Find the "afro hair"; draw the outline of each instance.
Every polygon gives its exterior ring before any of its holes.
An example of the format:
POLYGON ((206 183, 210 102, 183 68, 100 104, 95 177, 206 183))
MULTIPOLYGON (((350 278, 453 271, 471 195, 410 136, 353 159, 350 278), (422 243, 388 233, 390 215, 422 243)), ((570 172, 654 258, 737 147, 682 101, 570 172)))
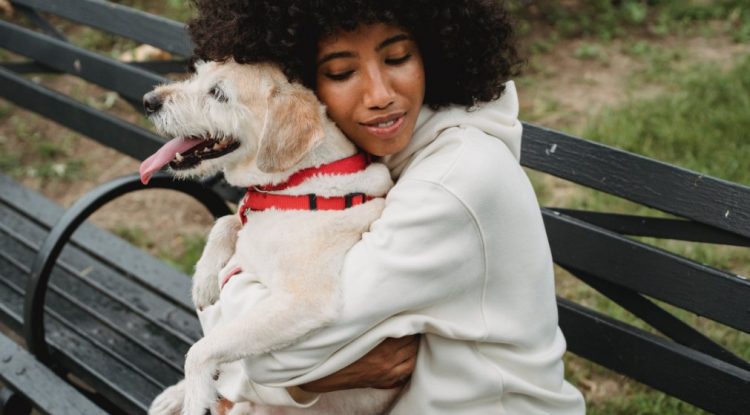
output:
POLYGON ((419 47, 425 65, 426 87, 425 103, 434 108, 452 104, 470 106, 498 98, 504 90, 504 83, 519 72, 521 62, 517 54, 511 18, 498 0, 198 0, 192 0, 199 14, 187 24, 195 46, 195 57, 204 60, 224 61, 231 58, 241 63, 272 62, 278 64, 289 78, 315 89, 316 56, 319 40, 340 31, 354 31, 360 24, 385 23, 399 26, 411 34, 419 47))

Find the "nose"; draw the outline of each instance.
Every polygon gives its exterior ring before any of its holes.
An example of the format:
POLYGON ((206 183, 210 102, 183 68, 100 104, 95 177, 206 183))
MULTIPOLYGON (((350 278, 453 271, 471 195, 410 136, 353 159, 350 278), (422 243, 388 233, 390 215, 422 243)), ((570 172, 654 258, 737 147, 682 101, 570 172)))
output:
POLYGON ((153 91, 152 91, 144 95, 143 102, 144 108, 147 115, 151 115, 157 112, 161 109, 163 105, 163 101, 161 95, 153 91))
POLYGON ((394 101, 395 97, 395 93, 392 87, 387 73, 384 72, 383 68, 375 67, 367 71, 368 75, 365 83, 364 104, 370 109, 384 109, 389 107, 394 101))

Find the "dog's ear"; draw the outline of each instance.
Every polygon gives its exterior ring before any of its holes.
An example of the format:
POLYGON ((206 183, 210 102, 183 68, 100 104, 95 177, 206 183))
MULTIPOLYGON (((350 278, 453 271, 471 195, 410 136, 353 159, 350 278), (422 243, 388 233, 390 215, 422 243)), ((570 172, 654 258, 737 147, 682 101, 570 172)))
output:
POLYGON ((313 92, 299 84, 288 84, 273 89, 269 98, 269 106, 266 124, 261 137, 257 160, 257 165, 260 170, 267 173, 281 172, 290 168, 296 164, 324 138, 323 114, 322 107, 313 92))

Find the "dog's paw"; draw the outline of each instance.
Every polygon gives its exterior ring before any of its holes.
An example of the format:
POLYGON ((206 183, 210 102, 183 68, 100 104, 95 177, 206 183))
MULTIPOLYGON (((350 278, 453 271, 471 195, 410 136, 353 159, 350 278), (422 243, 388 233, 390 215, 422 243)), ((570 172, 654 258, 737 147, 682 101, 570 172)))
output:
POLYGON ((204 415, 208 413, 212 413, 212 409, 217 408, 217 395, 210 389, 197 392, 198 393, 186 393, 182 405, 182 415, 204 415))
POLYGON ((193 303, 198 310, 200 310, 213 304, 219 299, 220 291, 218 276, 218 272, 210 272, 201 269, 197 269, 193 277, 192 294, 193 303))
POLYGON ((182 411, 183 404, 185 396, 184 391, 184 381, 180 381, 180 382, 166 389, 156 397, 149 408, 148 413, 150 415, 179 415, 182 411))
POLYGON ((185 388, 182 415, 203 415, 215 407, 218 399, 218 394, 216 390, 214 374, 218 372, 218 367, 210 363, 210 359, 207 358, 206 349, 207 345, 205 337, 191 347, 186 356, 185 363, 185 388))

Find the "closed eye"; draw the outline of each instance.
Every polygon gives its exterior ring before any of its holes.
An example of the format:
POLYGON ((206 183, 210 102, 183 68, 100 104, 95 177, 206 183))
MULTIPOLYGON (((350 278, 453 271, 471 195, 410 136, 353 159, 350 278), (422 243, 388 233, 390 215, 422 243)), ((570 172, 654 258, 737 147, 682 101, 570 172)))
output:
POLYGON ((325 76, 330 79, 335 81, 339 81, 346 80, 350 76, 352 75, 354 71, 345 71, 347 72, 335 73, 336 74, 330 73, 326 73, 325 76))
POLYGON ((385 60, 386 64, 393 65, 399 65, 406 62, 407 61, 412 57, 412 54, 408 53, 407 54, 401 57, 395 58, 390 58, 385 60))

